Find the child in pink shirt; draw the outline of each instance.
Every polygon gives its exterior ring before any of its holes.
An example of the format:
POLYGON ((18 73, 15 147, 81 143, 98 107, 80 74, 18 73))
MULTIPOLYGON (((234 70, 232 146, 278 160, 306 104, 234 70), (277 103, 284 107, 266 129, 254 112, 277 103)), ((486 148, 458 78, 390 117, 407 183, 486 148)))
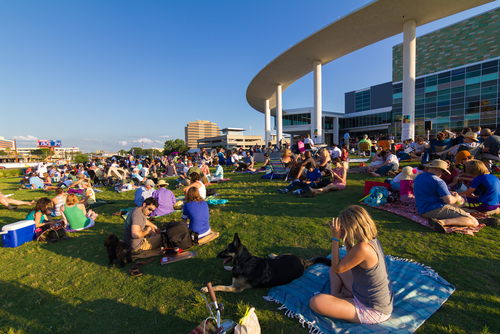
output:
POLYGON ((400 196, 402 204, 409 206, 415 206, 416 204, 414 194, 413 192, 414 180, 418 172, 410 166, 403 167, 402 174, 399 178, 400 180, 400 196))

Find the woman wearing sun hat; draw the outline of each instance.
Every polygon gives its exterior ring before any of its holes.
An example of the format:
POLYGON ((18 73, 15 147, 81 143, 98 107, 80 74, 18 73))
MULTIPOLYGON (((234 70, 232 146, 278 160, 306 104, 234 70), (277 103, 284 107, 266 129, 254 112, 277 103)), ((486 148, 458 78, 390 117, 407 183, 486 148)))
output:
POLYGON ((468 148, 474 148, 480 146, 479 141, 477 137, 477 134, 472 132, 467 132, 464 136, 463 143, 454 146, 442 152, 437 153, 438 155, 443 156, 447 154, 456 155, 460 146, 464 146, 468 148))
POLYGON ((402 204, 409 206, 416 206, 415 199, 413 189, 414 185, 414 181, 417 175, 417 170, 410 166, 407 166, 402 169, 402 175, 399 176, 400 182, 400 197, 402 204))
POLYGON ((463 199, 458 193, 449 191, 447 185, 440 177, 444 173, 449 174, 447 162, 437 159, 424 165, 427 169, 427 171, 418 175, 415 180, 414 187, 414 192, 418 213, 429 220, 429 224, 437 231, 441 233, 446 233, 445 226, 467 226, 474 227, 478 225, 478 221, 468 213, 452 204, 463 204, 463 199))
POLYGON ((151 197, 156 199, 158 202, 158 206, 151 214, 152 217, 167 215, 174 211, 174 206, 176 202, 173 192, 166 188, 169 184, 164 180, 160 180, 157 185, 158 189, 154 191, 151 197))

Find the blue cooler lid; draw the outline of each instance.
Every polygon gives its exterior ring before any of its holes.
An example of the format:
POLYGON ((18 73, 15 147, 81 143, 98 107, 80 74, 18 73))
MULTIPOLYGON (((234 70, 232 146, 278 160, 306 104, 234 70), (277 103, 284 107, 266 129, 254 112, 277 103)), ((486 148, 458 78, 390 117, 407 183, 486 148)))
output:
POLYGON ((20 229, 28 226, 35 225, 35 221, 33 220, 25 220, 6 225, 2 227, 2 232, 12 231, 20 229))

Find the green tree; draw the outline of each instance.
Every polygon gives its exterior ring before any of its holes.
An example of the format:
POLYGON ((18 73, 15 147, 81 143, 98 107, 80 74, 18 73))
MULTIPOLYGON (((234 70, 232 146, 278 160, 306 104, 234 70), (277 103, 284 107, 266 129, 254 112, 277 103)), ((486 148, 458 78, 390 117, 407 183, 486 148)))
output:
POLYGON ((8 155, 5 151, 1 150, 0 151, 0 155, 8 155))
POLYGON ((77 154, 74 159, 76 163, 84 163, 88 161, 88 156, 84 154, 77 154))
POLYGON ((134 154, 137 155, 144 155, 143 149, 140 147, 132 147, 128 152, 128 154, 132 154, 132 151, 134 151, 134 154))
POLYGON ((186 153, 189 149, 189 148, 182 139, 176 139, 174 140, 167 140, 164 145, 164 154, 167 155, 171 154, 173 152, 186 153))

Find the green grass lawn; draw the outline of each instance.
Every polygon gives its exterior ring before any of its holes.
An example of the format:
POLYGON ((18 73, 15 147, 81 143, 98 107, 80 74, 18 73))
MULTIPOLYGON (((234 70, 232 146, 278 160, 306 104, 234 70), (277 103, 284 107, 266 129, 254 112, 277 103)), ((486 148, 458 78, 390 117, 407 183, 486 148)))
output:
MULTIPOLYGON (((142 277, 134 278, 128 273, 128 267, 110 266, 103 242, 108 233, 115 233, 121 237, 124 221, 111 213, 133 205, 133 191, 119 194, 108 188, 96 197, 115 200, 115 204, 100 207, 95 210, 99 214, 95 227, 88 230, 70 234, 70 240, 53 244, 31 242, 16 248, 0 248, 0 333, 172 333, 187 334, 209 315, 199 289, 210 281, 215 285, 230 285, 232 275, 223 269, 222 262, 215 257, 232 239, 235 231, 253 255, 264 257, 271 253, 292 253, 306 258, 329 255, 331 245, 330 234, 326 221, 363 197, 364 181, 373 178, 365 175, 348 174, 348 187, 343 191, 330 193, 313 198, 297 198, 290 194, 279 194, 276 188, 286 186, 285 182, 260 179, 261 174, 233 174, 225 172, 234 180, 211 186, 219 191, 219 197, 230 201, 225 205, 210 207, 212 229, 221 232, 220 237, 207 245, 194 247, 199 256, 183 261, 161 266, 158 260, 144 267, 142 277)), ((377 223, 380 239, 386 254, 415 260, 431 267, 456 287, 456 291, 444 305, 419 329, 418 333, 500 333, 500 230, 487 226, 473 237, 459 234, 444 235, 399 216, 374 209, 368 209, 377 223)), ((283 311, 276 310, 279 305, 263 300, 269 289, 251 289, 238 294, 217 292, 218 301, 224 304, 223 318, 238 321, 247 306, 255 307, 263 333, 308 333, 296 320, 285 316, 283 311)), ((15 193, 14 199, 28 200, 54 196, 53 192, 46 194, 41 191, 15 190, 19 188, 19 177, 0 178, 0 190, 5 194, 15 193)), ((22 220, 29 211, 29 207, 20 207, 12 212, 1 206, 0 226, 22 220)), ((179 212, 167 219, 181 219, 179 212)), ((168 218, 162 217, 156 223, 160 225, 168 218)), ((175 186, 176 181, 170 181, 170 190, 175 186)), ((175 194, 180 195, 182 190, 175 190, 175 194)))

